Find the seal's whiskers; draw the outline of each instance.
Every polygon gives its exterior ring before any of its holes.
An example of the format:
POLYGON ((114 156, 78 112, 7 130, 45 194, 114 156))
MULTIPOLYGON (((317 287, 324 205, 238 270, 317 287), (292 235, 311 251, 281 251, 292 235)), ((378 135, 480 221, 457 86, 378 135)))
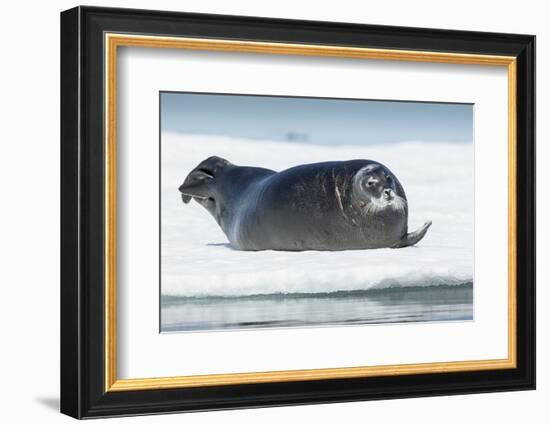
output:
POLYGON ((372 198, 364 207, 361 211, 362 215, 365 216, 371 214, 375 214, 386 209, 391 209, 399 212, 403 212, 406 207, 406 201, 401 197, 396 195, 389 203, 380 199, 372 198))
POLYGON ((402 212, 404 211, 407 204, 405 200, 401 197, 399 196, 395 196, 390 205, 392 209, 396 210, 397 211, 402 212))

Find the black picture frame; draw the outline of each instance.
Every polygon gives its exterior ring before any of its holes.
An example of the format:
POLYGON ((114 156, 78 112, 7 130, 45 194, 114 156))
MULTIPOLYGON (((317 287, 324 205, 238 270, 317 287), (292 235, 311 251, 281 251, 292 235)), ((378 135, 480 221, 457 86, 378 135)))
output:
POLYGON ((61 13, 61 386, 61 412, 76 418, 82 418, 306 404, 535 389, 535 37, 531 35, 474 32, 229 16, 109 8, 77 7, 61 13), (105 366, 104 213, 105 166, 104 161, 104 36, 106 32, 256 41, 441 52, 515 56, 517 63, 517 259, 517 367, 512 369, 301 381, 130 391, 105 391, 105 366))

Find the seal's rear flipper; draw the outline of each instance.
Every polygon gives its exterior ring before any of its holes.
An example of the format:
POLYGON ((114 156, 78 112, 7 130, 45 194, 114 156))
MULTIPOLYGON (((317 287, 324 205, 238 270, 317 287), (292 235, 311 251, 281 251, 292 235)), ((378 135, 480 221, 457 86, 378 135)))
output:
POLYGON ((425 235, 429 227, 431 226, 432 222, 428 220, 421 228, 414 232, 406 234, 403 239, 391 248, 401 248, 411 246, 419 242, 425 235))

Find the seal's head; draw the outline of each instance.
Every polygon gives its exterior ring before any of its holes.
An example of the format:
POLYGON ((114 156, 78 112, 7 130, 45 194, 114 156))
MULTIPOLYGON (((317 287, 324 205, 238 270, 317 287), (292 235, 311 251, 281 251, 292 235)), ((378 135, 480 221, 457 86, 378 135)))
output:
POLYGON ((194 169, 190 172, 183 183, 178 189, 181 194, 181 198, 184 203, 189 203, 192 198, 204 207, 219 221, 219 216, 216 204, 217 198, 216 183, 216 179, 231 163, 225 159, 216 156, 212 156, 203 161, 194 169))
POLYGON ((386 211, 406 212, 407 202, 404 192, 401 185, 397 179, 389 169, 381 164, 377 163, 373 163, 362 168, 357 172, 353 178, 353 189, 354 195, 366 213, 374 213, 386 211))

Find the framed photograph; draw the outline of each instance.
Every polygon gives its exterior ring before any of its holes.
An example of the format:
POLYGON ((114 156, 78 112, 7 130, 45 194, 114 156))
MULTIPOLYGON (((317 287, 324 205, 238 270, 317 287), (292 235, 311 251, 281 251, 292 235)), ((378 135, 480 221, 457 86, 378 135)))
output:
POLYGON ((78 7, 61 13, 61 188, 62 192, 61 365, 61 412, 80 418, 535 389, 535 36, 88 7, 78 7))

